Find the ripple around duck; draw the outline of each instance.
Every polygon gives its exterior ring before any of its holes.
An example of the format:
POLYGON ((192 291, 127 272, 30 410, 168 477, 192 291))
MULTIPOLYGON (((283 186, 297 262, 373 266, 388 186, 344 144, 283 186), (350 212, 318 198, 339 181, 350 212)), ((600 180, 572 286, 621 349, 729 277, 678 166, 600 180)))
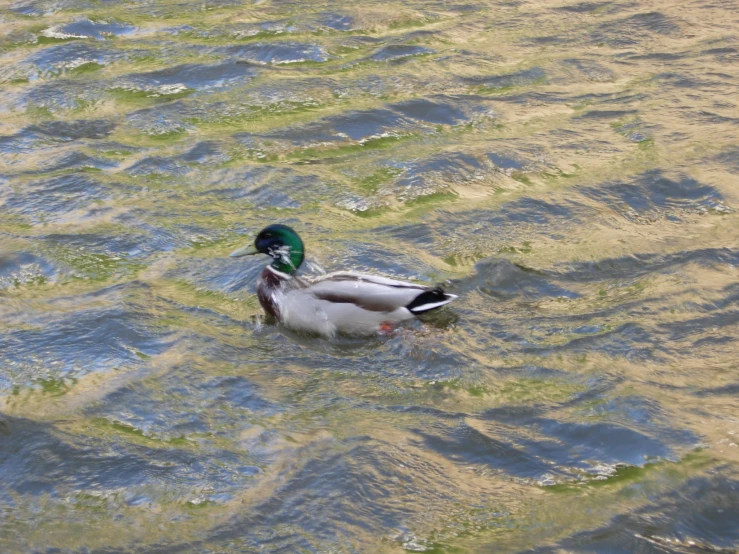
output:
MULTIPOLYGON (((20 74, 17 69, 10 77, 15 79, 24 77, 33 80, 40 78, 52 78, 77 69, 94 66, 105 66, 125 59, 132 55, 132 52, 119 50, 100 44, 94 44, 78 41, 71 42, 45 48, 29 56, 21 65, 20 74)), ((0 80, 3 76, 4 72, 0 74, 0 80)))
POLYGON ((546 297, 575 299, 581 295, 576 292, 560 286, 540 273, 522 266, 518 266, 507 260, 491 259, 480 262, 476 265, 476 272, 474 276, 455 282, 455 290, 462 292, 477 290, 487 296, 499 299, 511 299, 523 297, 529 299, 546 297))
POLYGON ((558 237, 574 224, 581 223, 591 217, 595 211, 586 205, 570 200, 558 202, 524 197, 504 204, 495 210, 483 210, 475 209, 451 212, 439 210, 432 216, 438 235, 445 239, 446 245, 445 249, 439 249, 439 253, 452 259, 458 257, 463 259, 468 256, 477 259, 487 256, 495 252, 514 252, 519 249, 528 250, 526 243, 535 236, 558 237))
MULTIPOLYGON (((50 121, 27 127, 12 135, 0 136, 0 153, 11 155, 28 153, 36 149, 44 148, 49 149, 57 143, 61 143, 84 139, 101 139, 112 133, 115 127, 113 123, 102 120, 78 120, 76 121, 50 121)), ((16 161, 10 163, 19 163, 24 160, 16 158, 16 161)), ((9 161, 14 158, 8 157, 9 161)), ((48 159, 44 162, 49 163, 48 159)))
POLYGON ((683 177, 678 180, 670 179, 659 171, 649 171, 639 176, 631 183, 609 183, 597 188, 591 187, 580 189, 581 193, 610 207, 632 221, 648 223, 656 218, 669 217, 679 221, 685 212, 700 213, 723 206, 723 196, 713 187, 699 182, 691 178, 683 177))
POLYGON ((39 313, 31 310, 13 317, 20 329, 9 329, 0 334, 0 342, 3 364, 10 371, 13 385, 23 386, 46 380, 60 381, 79 378, 92 372, 105 372, 122 368, 140 366, 146 358, 160 353, 172 346, 171 332, 157 327, 155 318, 147 312, 146 306, 139 304, 135 295, 143 293, 143 289, 130 288, 131 297, 126 297, 126 287, 112 287, 96 293, 58 301, 60 309, 39 313), (72 302, 76 307, 75 311, 65 313, 65 304, 72 302))
POLYGON ((229 161, 231 158, 222 144, 217 141, 203 141, 198 143, 180 157, 185 163, 197 164, 205 166, 212 165, 220 165, 229 161))
POLYGON ((309 62, 323 63, 329 60, 331 55, 320 45, 308 43, 278 42, 271 43, 255 43, 244 45, 226 47, 224 53, 231 58, 263 65, 276 65, 309 62))
POLYGON ((28 128, 29 131, 38 133, 52 139, 63 141, 70 141, 82 139, 99 139, 104 138, 110 135, 116 127, 115 123, 105 120, 75 120, 71 121, 50 121, 37 124, 28 128))
POLYGON ((26 16, 33 17, 37 17, 54 14, 60 11, 72 9, 83 9, 91 7, 90 3, 84 0, 80 2, 76 0, 17 0, 12 3, 10 9, 14 12, 26 16))
POLYGON ((125 119, 126 125, 130 128, 155 138, 165 138, 180 135, 194 129, 194 125, 187 121, 193 118, 203 116, 203 110, 196 105, 185 104, 180 101, 171 101, 167 104, 130 112, 125 119))
POLYGON ((424 47, 416 45, 388 45, 378 50, 369 57, 369 60, 381 62, 395 62, 414 57, 431 54, 435 53, 434 50, 424 47))
POLYGON ((86 409, 86 416, 93 418, 103 418, 117 425, 122 425, 141 432, 144 436, 165 442, 180 438, 197 440, 201 437, 216 437, 230 441, 240 433, 254 427, 255 423, 284 410, 263 397, 258 387, 241 376, 209 375, 198 368, 186 365, 176 367, 153 379, 128 385, 106 396, 103 405, 86 409), (198 405, 197 411, 192 411, 193 402, 198 405))
POLYGON ((739 291, 735 173, 739 172, 734 99, 738 51, 731 0, 646 5, 623 0, 475 3, 464 1, 308 5, 296 0, 127 2, 122 0, 11 0, 0 19, 0 114, 0 552, 365 552, 674 551, 736 549, 736 364, 739 291), (254 232, 274 221, 296 227, 308 246, 307 277, 334 270, 375 272, 430 285, 439 282, 459 299, 376 338, 323 338, 292 332, 264 317, 253 292, 266 258, 230 259, 227 252, 253 241, 254 232))
POLYGON ((323 142, 346 143, 350 141, 361 142, 399 132, 411 125, 412 121, 390 110, 379 109, 346 113, 338 116, 332 116, 298 129, 290 129, 285 131, 264 135, 270 138, 282 138, 289 141, 298 146, 303 145, 307 146, 323 142))
POLYGON ((87 18, 82 18, 73 22, 50 27, 40 32, 43 36, 52 38, 65 39, 92 38, 96 40, 106 40, 106 37, 127 35, 136 31, 136 27, 122 23, 110 23, 102 21, 92 21, 87 18))
POLYGON ((622 357, 630 361, 664 360, 663 354, 669 352, 649 331, 638 325, 632 324, 625 324, 615 329, 591 336, 572 339, 563 344, 555 346, 541 345, 523 347, 524 352, 545 355, 557 353, 582 353, 589 352, 595 349, 607 356, 614 357, 622 357))
POLYGON ((69 444, 63 435, 58 435, 49 426, 28 421, 14 419, 7 423, 10 432, 3 436, 2 464, 5 475, 16 474, 17 478, 2 482, 10 486, 3 491, 5 495, 13 491, 25 494, 41 495, 65 489, 69 492, 96 489, 102 481, 112 490, 140 486, 147 472, 153 479, 160 479, 173 471, 162 466, 158 468, 137 456, 105 456, 92 445, 69 444), (31 442, 22 437, 32 429, 34 438, 31 442), (27 471, 28 467, 35 467, 34 471, 27 471))
POLYGON ((138 161, 126 169, 126 173, 134 177, 145 177, 155 175, 173 177, 181 177, 193 172, 192 168, 176 159, 159 157, 147 157, 138 161))
POLYGON ((444 153, 425 159, 404 163, 393 164, 396 169, 402 168, 402 173, 386 185, 382 185, 378 192, 382 194, 392 194, 399 200, 404 202, 435 193, 453 192, 455 186, 464 185, 481 179, 494 173, 493 167, 477 157, 462 153, 444 153))
POLYGON ((46 259, 27 252, 11 252, 9 253, 0 253, 0 290, 12 287, 22 286, 40 282, 45 282, 54 281, 57 276, 57 271, 53 264, 46 259))
POLYGON ((247 166, 236 169, 221 169, 210 172, 202 178, 202 183, 207 186, 206 193, 230 200, 248 202, 261 208, 298 208, 311 201, 330 199, 336 192, 332 183, 323 182, 318 175, 307 173, 300 173, 284 167, 268 165, 247 166))
POLYGON ((633 401, 623 423, 598 421, 575 423, 536 415, 543 409, 512 407, 493 409, 483 413, 478 421, 448 429, 443 435, 417 431, 424 439, 427 445, 458 463, 482 464, 503 471, 513 477, 523 478, 550 485, 565 481, 578 481, 587 476, 606 478, 614 472, 616 467, 630 465, 639 467, 662 460, 674 460, 680 450, 693 447, 699 440, 692 432, 675 430, 663 423, 655 425, 651 418, 644 418, 643 411, 634 412, 633 401))
POLYGON ((739 510, 738 495, 739 483, 730 477, 720 474, 690 479, 676 491, 650 498, 649 504, 630 513, 623 513, 617 516, 605 526, 594 530, 578 533, 559 541, 556 545, 537 548, 529 552, 540 554, 559 552, 563 550, 570 552, 645 552, 652 553, 667 552, 686 552, 698 549, 709 551, 730 551, 739 539, 734 513, 739 510))
POLYGON ((25 153, 30 151, 39 146, 42 142, 42 138, 36 133, 34 133, 27 128, 13 135, 0 136, 0 152, 11 155, 25 153))
POLYGON ((567 12, 578 13, 586 13, 617 10, 619 9, 617 4, 613 2, 579 2, 577 3, 558 7, 555 9, 567 12))
POLYGON ((96 258, 100 263, 100 269, 104 274, 108 271, 112 271, 116 264, 147 257, 158 252, 167 251, 187 244, 185 239, 178 240, 172 233, 146 224, 132 216, 120 218, 120 223, 129 227, 126 231, 120 230, 114 233, 80 233, 72 234, 54 233, 41 236, 40 241, 49 254, 65 267, 67 272, 76 277, 86 278, 95 278, 96 258), (107 263, 113 267, 106 267, 107 263))
POLYGON ((36 180, 24 184, 19 192, 6 193, 6 197, 4 207, 11 212, 23 215, 35 224, 52 221, 57 222, 63 222, 71 218, 77 217, 81 211, 88 216, 98 209, 97 203, 111 197, 112 193, 107 187, 100 182, 83 174, 68 174, 55 177, 36 180))
POLYGON ((119 163, 105 158, 90 156, 81 152, 74 152, 68 153, 61 152, 51 155, 36 165, 37 169, 26 172, 29 174, 37 174, 50 172, 74 170, 109 170, 118 167, 119 163))
POLYGON ((659 36, 673 36, 679 34, 681 30, 679 23, 674 19, 659 12, 648 12, 637 14, 620 19, 613 20, 602 24, 592 33, 593 42, 603 42, 613 47, 621 48, 635 45, 648 40, 658 39, 659 36))
POLYGON ((51 82, 41 82, 23 92, 19 100, 14 104, 14 108, 25 110, 29 108, 34 109, 44 109, 55 114, 77 109, 81 106, 94 107, 109 99, 109 95, 105 89, 105 83, 88 80, 57 79, 51 82))
POLYGON ((257 71, 245 64, 233 63, 222 63, 224 64, 210 65, 188 64, 152 72, 129 75, 116 81, 114 86, 125 90, 137 92, 146 92, 152 95, 164 95, 181 94, 189 90, 205 91, 215 89, 221 90, 234 86, 243 84, 255 77, 257 71))
POLYGON ((231 293, 239 291, 247 291, 253 295, 256 291, 256 282, 265 264, 263 259, 251 259, 246 261, 229 259, 191 259, 187 268, 179 268, 167 274, 169 278, 177 280, 182 279, 195 285, 210 290, 231 293))
POLYGON ((694 264, 710 268, 722 263, 732 266, 739 266, 739 250, 727 248, 706 248, 704 249, 688 250, 670 254, 638 254, 616 258, 609 258, 596 261, 563 264, 555 270, 553 277, 566 281, 573 281, 586 282, 605 279, 611 279, 636 278, 653 273, 672 273, 689 264, 694 264))
POLYGON ((670 445, 684 448, 697 446, 698 438, 688 431, 678 432, 673 430, 668 434, 659 433, 659 437, 652 436, 645 430, 637 430, 621 425, 608 422, 575 423, 559 421, 547 418, 532 418, 527 420, 518 421, 517 424, 526 428, 526 433, 540 435, 536 440, 518 437, 515 440, 538 458, 547 460, 559 467, 568 467, 597 475, 599 466, 633 465, 637 467, 663 460, 677 461, 678 457, 677 453, 670 445), (562 446, 566 444, 578 444, 575 448, 562 446))
POLYGON ((379 274, 403 280, 417 280, 426 276, 426 281, 436 272, 434 268, 402 249, 397 250, 371 243, 362 242, 358 239, 345 249, 343 253, 328 262, 326 266, 327 272, 338 271, 350 266, 354 271, 379 274))
MULTIPOLYGON (((310 459, 294 468, 288 468, 281 477, 276 496, 257 501, 249 515, 241 514, 224 524, 213 529, 203 541, 202 546, 224 545, 233 550, 253 549, 265 541, 274 549, 298 547, 310 551, 320 551, 332 545, 351 553, 364 551, 357 539, 378 535, 388 542, 394 534, 402 535, 412 515, 406 504, 422 502, 428 506, 428 517, 435 521, 443 517, 440 503, 468 501, 470 492, 459 490, 443 469, 434 461, 400 451, 389 442, 374 440, 368 437, 359 437, 345 441, 324 440, 300 449, 296 454, 311 453, 310 459), (426 484, 431 477, 444 492, 441 498, 427 494, 426 484), (282 521, 290 521, 290 525, 281 525, 282 521), (312 492, 304 495, 304 488, 312 492)), ((478 512, 478 518, 494 520, 503 515, 485 507, 478 512)), ((169 545, 168 551, 185 551, 189 545, 169 545)))
MULTIPOLYGON (((260 135, 260 139, 277 139, 290 146, 306 148, 332 145, 339 146, 368 143, 373 140, 406 136, 416 132, 434 132, 436 125, 458 126, 474 119, 489 118, 492 114, 484 99, 476 96, 439 96, 431 98, 418 99, 397 103, 389 104, 382 108, 357 111, 349 111, 299 126, 294 126, 260 135)), ((255 140, 251 134, 238 134, 234 136, 249 145, 255 140)))
POLYGON ((716 160, 731 171, 739 172, 739 147, 735 148, 732 147, 728 149, 720 154, 716 156, 716 160))
POLYGON ((221 28, 198 29, 196 32, 198 36, 216 37, 225 37, 236 39, 260 38, 266 35, 275 36, 304 35, 310 33, 315 34, 327 32, 343 32, 355 30, 357 26, 355 18, 350 15, 336 12, 323 12, 315 14, 306 14, 298 19, 292 18, 264 21, 253 23, 234 23, 221 28))
POLYGON ((65 503, 76 504, 79 498, 96 497, 103 502, 119 509, 127 504, 155 506, 161 502, 177 498, 180 502, 219 498, 248 483, 259 469, 254 467, 248 470, 244 459, 232 453, 213 451, 211 458, 195 456, 190 451, 176 448, 152 448, 114 439, 115 453, 107 446, 101 446, 97 438, 76 436, 72 441, 69 434, 58 430, 50 425, 17 418, 8 418, 5 422, 6 431, 0 434, 0 465, 5 475, 11 478, 2 482, 0 493, 9 502, 16 494, 22 494, 26 503, 38 502, 45 497, 48 504, 65 503))
POLYGON ((389 104, 388 107, 408 118, 432 124, 457 125, 468 122, 470 117, 461 107, 453 105, 457 103, 457 99, 449 97, 437 97, 436 101, 429 99, 416 99, 394 104, 389 104))
POLYGON ((332 341, 316 339, 313 335, 301 335, 277 325, 248 325, 255 330, 256 344, 252 339, 235 342, 216 341, 209 345, 207 353, 215 360, 240 365, 267 364, 279 354, 282 367, 274 369, 279 373, 291 371, 298 367, 300 371, 328 371, 359 376, 427 380, 437 379, 448 380, 458 379, 464 375, 464 371, 474 371, 475 361, 461 349, 439 342, 432 333, 414 333, 413 327, 407 327, 388 338, 371 341, 353 339, 349 337, 338 337, 332 341))
POLYGON ((565 470, 560 469, 551 463, 514 446, 508 441, 502 441, 488 436, 466 425, 460 425, 440 437, 418 429, 417 433, 424 442, 424 446, 460 464, 481 464, 493 469, 502 471, 514 477, 538 481, 553 473, 562 478, 574 478, 574 476, 565 470))
POLYGON ((431 225, 423 223, 411 223, 413 224, 385 226, 373 229, 373 233, 380 235, 385 235, 401 241, 417 245, 430 246, 434 241, 434 231, 431 225))
POLYGON ((679 343, 692 340, 695 347, 711 338, 704 336, 705 331, 709 329, 714 332, 718 331, 727 333, 713 338, 714 344, 735 342, 737 340, 732 330, 739 326, 739 310, 731 310, 726 312, 692 318, 685 321, 661 324, 660 329, 665 333, 669 340, 679 343))
POLYGON ((508 74, 478 77, 464 78, 463 81, 470 85, 474 85, 492 89, 505 89, 520 86, 525 86, 538 83, 542 81, 546 78, 546 73, 542 68, 537 67, 508 74))
POLYGON ((611 82, 615 80, 616 76, 614 72, 605 66, 594 61, 585 59, 570 59, 563 62, 568 66, 574 67, 590 81, 595 82, 611 82))
POLYGON ((351 31, 355 29, 356 23, 354 18, 348 15, 344 14, 330 12, 326 12, 319 15, 316 21, 320 26, 337 31, 351 31))

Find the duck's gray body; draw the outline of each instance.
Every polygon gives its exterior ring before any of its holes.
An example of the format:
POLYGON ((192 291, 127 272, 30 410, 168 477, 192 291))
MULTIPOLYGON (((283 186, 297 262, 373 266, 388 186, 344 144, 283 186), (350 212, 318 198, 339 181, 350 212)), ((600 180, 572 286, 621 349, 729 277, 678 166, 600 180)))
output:
POLYGON ((266 312, 276 317, 286 326, 297 331, 315 333, 328 337, 338 333, 354 335, 369 335, 378 333, 383 325, 396 323, 413 318, 420 313, 441 307, 458 297, 437 289, 383 277, 346 272, 333 273, 310 281, 280 272, 268 265, 261 275, 257 285, 259 300, 266 312))

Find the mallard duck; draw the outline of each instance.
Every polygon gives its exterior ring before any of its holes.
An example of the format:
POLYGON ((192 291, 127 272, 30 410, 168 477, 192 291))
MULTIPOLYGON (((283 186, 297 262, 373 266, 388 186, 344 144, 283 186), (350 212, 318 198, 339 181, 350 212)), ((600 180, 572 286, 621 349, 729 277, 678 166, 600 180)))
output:
POLYGON ((290 227, 280 224, 274 224, 262 229, 253 243, 231 253, 230 257, 239 257, 261 253, 272 257, 272 262, 262 272, 257 283, 258 299, 265 312, 291 329, 331 337, 338 333, 353 335, 370 335, 391 329, 393 324, 414 318, 418 314, 439 308, 453 301, 458 296, 446 293, 439 287, 428 287, 378 276, 344 272, 331 273, 310 282, 295 275, 304 260, 304 244, 298 234, 290 227))

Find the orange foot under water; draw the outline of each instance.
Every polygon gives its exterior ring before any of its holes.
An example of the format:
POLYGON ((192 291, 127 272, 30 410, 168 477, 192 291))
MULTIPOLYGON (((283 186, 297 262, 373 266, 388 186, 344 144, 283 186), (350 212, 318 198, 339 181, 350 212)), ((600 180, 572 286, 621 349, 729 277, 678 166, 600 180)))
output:
POLYGON ((391 334, 394 330, 394 326, 390 323, 381 323, 379 326, 379 334, 386 335, 387 335, 391 334))

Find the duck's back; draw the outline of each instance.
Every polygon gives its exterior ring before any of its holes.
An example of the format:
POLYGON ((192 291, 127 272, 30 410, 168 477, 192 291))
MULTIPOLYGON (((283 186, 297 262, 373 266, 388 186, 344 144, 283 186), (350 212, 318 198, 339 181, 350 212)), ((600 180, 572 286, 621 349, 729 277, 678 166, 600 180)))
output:
POLYGON ((337 303, 353 303, 367 310, 375 312, 391 312, 399 308, 405 307, 428 287, 378 276, 346 272, 330 274, 310 283, 307 288, 317 298, 337 303))
POLYGON ((382 324, 390 324, 413 318, 416 314, 414 310, 414 304, 421 306, 417 299, 431 295, 430 300, 436 300, 439 307, 456 297, 423 286, 378 276, 342 272, 327 275, 311 282, 296 280, 285 287, 279 308, 281 322, 292 328, 330 336, 338 332, 350 334, 376 334, 382 324))

